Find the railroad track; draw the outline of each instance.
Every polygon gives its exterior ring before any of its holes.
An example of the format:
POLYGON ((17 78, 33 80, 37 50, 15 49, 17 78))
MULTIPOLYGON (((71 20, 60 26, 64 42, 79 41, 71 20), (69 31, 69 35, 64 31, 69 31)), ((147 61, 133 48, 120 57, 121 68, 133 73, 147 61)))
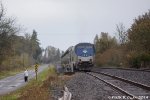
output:
POLYGON ((94 77, 99 80, 105 83, 111 87, 122 93, 124 95, 125 95, 124 99, 127 99, 127 96, 129 99, 136 100, 146 99, 149 100, 150 98, 150 86, 149 86, 139 83, 125 79, 111 75, 105 73, 95 72, 89 72, 85 73, 87 74, 94 77))
POLYGON ((102 67, 99 69, 114 69, 123 70, 136 71, 149 72, 150 72, 150 68, 145 69, 141 69, 129 68, 117 68, 113 67, 115 68, 111 67, 106 67, 102 68, 102 67))
POLYGON ((95 73, 107 76, 118 80, 126 82, 141 88, 146 90, 150 91, 150 86, 137 82, 127 79, 117 76, 112 75, 107 73, 102 72, 98 72, 94 71, 92 72, 95 73))

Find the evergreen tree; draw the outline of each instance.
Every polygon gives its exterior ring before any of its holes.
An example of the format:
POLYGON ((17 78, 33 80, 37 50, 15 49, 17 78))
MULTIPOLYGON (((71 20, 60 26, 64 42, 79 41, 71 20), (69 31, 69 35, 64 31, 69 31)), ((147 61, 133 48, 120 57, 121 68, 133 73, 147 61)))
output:
POLYGON ((42 51, 39 45, 40 45, 39 41, 37 37, 37 33, 34 29, 33 31, 30 42, 31 42, 31 54, 36 61, 38 60, 38 56, 42 53, 42 51))

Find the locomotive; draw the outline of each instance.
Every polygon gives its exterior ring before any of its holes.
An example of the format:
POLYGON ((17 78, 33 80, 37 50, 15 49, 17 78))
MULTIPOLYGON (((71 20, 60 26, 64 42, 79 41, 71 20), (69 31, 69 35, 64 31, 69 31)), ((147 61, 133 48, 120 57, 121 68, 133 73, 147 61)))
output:
POLYGON ((90 71, 91 69, 94 65, 94 64, 95 48, 93 44, 89 43, 80 43, 74 46, 69 47, 61 57, 61 64, 64 70, 64 72, 68 72, 83 71, 81 70, 86 71, 90 71))

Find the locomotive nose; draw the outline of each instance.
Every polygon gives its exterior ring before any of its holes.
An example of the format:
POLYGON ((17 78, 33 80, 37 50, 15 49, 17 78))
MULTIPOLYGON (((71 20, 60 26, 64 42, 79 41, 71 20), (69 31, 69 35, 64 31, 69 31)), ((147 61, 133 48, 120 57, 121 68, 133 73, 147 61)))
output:
POLYGON ((92 62, 92 59, 88 60, 91 62, 92 62))

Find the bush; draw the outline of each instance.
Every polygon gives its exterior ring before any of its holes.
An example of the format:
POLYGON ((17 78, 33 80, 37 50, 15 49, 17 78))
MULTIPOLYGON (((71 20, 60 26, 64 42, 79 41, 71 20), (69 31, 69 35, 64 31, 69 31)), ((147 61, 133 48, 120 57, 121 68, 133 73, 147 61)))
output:
POLYGON ((145 53, 137 54, 138 53, 134 54, 131 58, 129 64, 130 62, 131 67, 136 68, 143 68, 150 67, 150 55, 145 53))
POLYGON ((114 48, 112 48, 105 51, 105 52, 101 54, 102 53, 97 54, 95 58, 96 65, 99 66, 120 66, 121 63, 123 63, 123 59, 122 61, 123 57, 123 53, 120 49, 114 48))

